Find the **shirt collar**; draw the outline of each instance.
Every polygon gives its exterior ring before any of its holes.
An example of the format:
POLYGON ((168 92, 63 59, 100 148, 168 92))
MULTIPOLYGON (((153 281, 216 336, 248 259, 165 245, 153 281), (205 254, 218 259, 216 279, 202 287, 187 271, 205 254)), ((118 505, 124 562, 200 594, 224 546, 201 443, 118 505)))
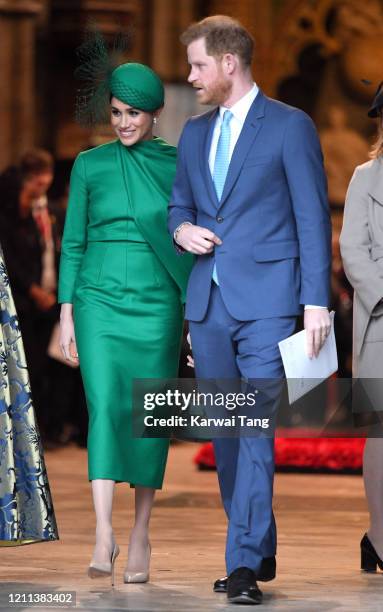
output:
POLYGON ((222 121, 224 112, 227 110, 230 110, 235 118, 241 123, 243 124, 249 111, 251 106, 255 99, 259 91, 259 89, 255 82, 253 83, 253 87, 229 109, 227 107, 221 106, 219 108, 219 112, 221 121, 222 121))

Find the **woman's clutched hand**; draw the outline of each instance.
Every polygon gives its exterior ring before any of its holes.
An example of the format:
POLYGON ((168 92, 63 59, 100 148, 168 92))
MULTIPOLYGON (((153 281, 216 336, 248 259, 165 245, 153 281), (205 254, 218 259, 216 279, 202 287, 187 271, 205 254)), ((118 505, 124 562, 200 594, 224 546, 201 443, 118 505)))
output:
POLYGON ((63 304, 61 308, 60 323, 60 348, 66 360, 78 364, 79 361, 76 343, 72 310, 72 304, 63 304))

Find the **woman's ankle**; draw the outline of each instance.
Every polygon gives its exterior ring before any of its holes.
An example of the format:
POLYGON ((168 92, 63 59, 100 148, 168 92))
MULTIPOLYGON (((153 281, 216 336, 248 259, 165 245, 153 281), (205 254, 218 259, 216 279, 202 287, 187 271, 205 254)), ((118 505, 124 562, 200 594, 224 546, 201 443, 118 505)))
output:
POLYGON ((130 536, 136 539, 149 541, 149 525, 147 524, 144 525, 136 524, 132 528, 130 536))
POLYGON ((114 541, 114 537, 113 528, 110 526, 102 525, 100 526, 96 526, 96 532, 95 530, 96 539, 97 541, 110 540, 114 541))

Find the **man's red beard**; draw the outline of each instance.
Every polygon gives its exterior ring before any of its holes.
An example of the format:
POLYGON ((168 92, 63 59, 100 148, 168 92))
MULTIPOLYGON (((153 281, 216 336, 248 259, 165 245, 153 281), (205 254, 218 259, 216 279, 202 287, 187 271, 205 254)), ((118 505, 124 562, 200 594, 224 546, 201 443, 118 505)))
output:
POLYGON ((212 105, 221 105, 227 100, 231 93, 232 89, 232 83, 228 80, 226 80, 221 76, 217 77, 216 81, 207 88, 202 88, 202 93, 203 99, 199 101, 201 104, 212 105))

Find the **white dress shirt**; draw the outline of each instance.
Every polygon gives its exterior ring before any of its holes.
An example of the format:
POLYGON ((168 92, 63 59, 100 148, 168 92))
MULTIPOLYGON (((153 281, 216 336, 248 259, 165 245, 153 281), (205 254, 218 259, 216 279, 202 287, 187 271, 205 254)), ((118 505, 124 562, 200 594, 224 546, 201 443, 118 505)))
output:
MULTIPOLYGON (((223 106, 219 106, 219 113, 216 119, 209 154, 209 166, 212 177, 213 175, 216 152, 222 124, 223 116, 226 110, 230 110, 233 116, 230 122, 230 134, 229 161, 230 161, 235 147, 246 119, 248 113, 259 91, 258 85, 254 82, 252 88, 239 100, 230 108, 223 106)), ((305 305, 305 309, 314 308, 326 308, 326 307, 311 305, 305 305)))
POLYGON ((249 110, 257 95, 259 90, 258 86, 254 83, 252 89, 239 100, 229 109, 223 106, 219 106, 219 113, 216 120, 211 143, 209 157, 209 166, 212 176, 213 176, 215 158, 223 117, 226 110, 230 110, 233 116, 230 122, 230 136, 229 159, 231 161, 232 154, 242 129, 249 110))

